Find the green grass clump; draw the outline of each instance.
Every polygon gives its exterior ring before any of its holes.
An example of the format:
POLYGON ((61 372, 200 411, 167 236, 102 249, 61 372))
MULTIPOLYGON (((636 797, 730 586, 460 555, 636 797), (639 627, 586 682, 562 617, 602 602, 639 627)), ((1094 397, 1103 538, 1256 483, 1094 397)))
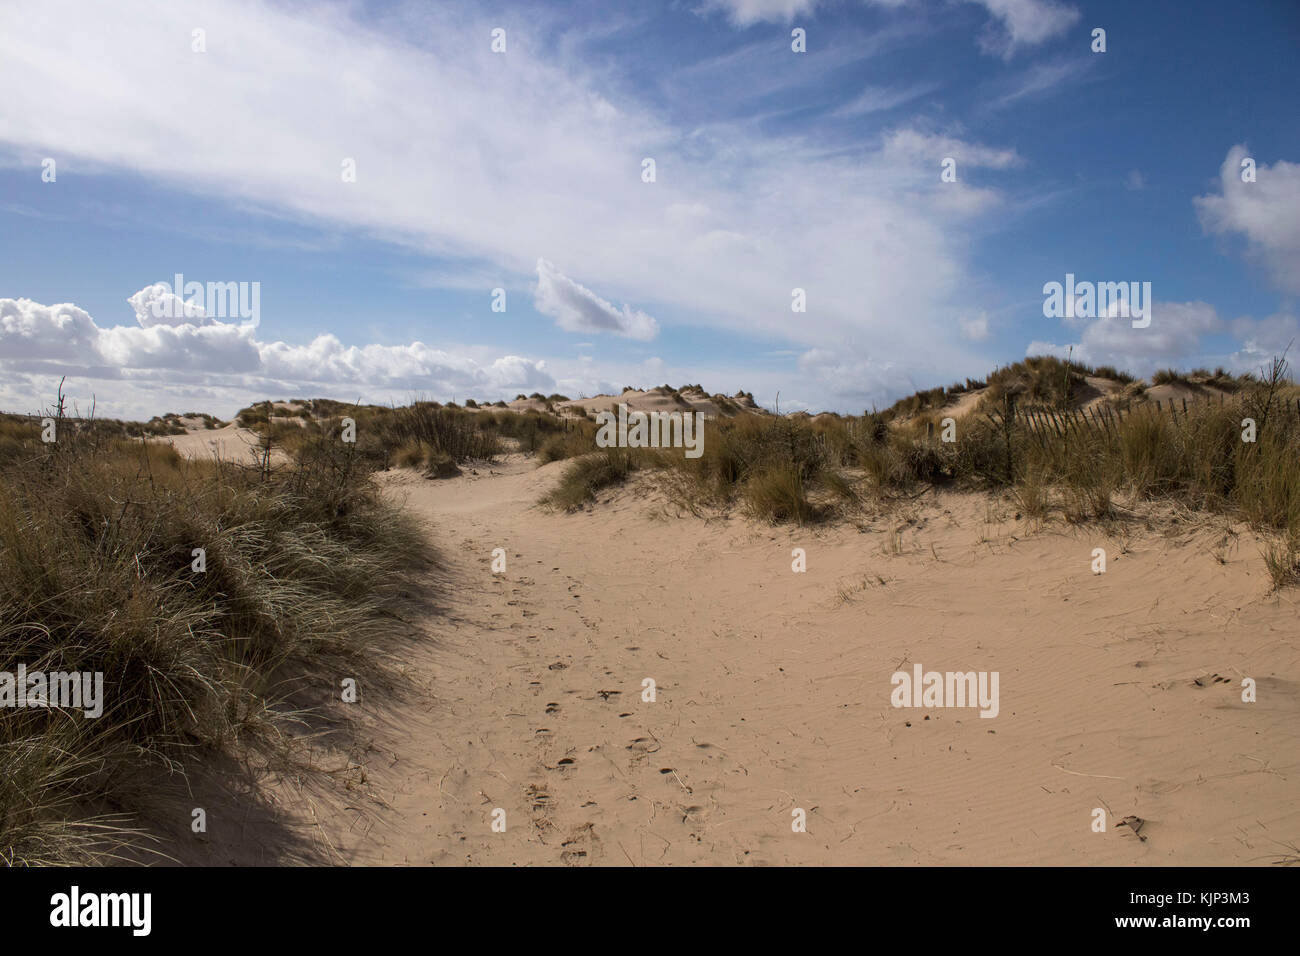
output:
POLYGON ((806 494, 801 469, 795 464, 787 462, 774 464, 751 475, 743 486, 743 495, 747 511, 753 517, 775 523, 788 521, 800 525, 810 522, 816 513, 806 494))
POLYGON ((564 470, 556 487, 541 499, 542 504, 569 512, 580 510, 593 500, 598 491, 622 483, 638 466, 638 457, 626 449, 609 448, 588 454, 573 460, 564 470))

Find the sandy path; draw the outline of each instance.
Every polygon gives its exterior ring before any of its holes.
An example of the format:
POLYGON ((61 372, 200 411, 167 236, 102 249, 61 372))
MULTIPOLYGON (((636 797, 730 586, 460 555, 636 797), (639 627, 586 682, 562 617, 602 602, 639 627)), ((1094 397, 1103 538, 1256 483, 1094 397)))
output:
POLYGON ((1295 592, 1269 596, 1260 554, 1246 533, 1217 560, 1209 530, 1171 538, 1144 531, 1125 542, 1063 527, 1034 534, 978 496, 946 496, 916 508, 915 520, 815 532, 657 515, 653 502, 622 491, 587 514, 544 514, 533 504, 562 468, 517 461, 446 482, 393 472, 384 481, 432 524, 453 586, 428 622, 429 648, 407 663, 430 690, 426 703, 393 709, 380 702, 373 778, 393 807, 362 839, 356 827, 331 839, 355 862, 397 864, 1146 863, 1265 863, 1300 841, 1300 707, 1295 592), (890 676, 917 663, 938 671, 999 671, 1001 713, 989 720, 969 708, 893 709, 890 676), (1141 840, 1116 822, 1131 813, 1145 819, 1141 840), (807 549, 808 573, 791 573, 791 548, 807 549), (1258 703, 1241 702, 1241 677, 1258 681, 1258 703), (1107 833, 1091 832, 1094 807, 1109 807, 1107 833), (1109 554, 1107 574, 1091 574, 1092 548, 1109 554), (491 574, 491 551, 507 549, 507 573, 491 574), (807 833, 791 832, 792 809, 807 810, 807 833), (506 832, 491 832, 493 808, 506 811, 506 832), (656 681, 656 701, 642 701, 643 678, 656 681))
MULTIPOLYGON (((215 458, 240 464, 252 464, 258 461, 261 453, 259 447, 260 439, 257 433, 233 422, 222 427, 214 429, 195 428, 182 435, 161 437, 155 441, 171 444, 179 454, 193 459, 208 460, 215 458)), ((287 463, 289 459, 281 449, 274 447, 271 452, 274 463, 278 465, 287 463)))

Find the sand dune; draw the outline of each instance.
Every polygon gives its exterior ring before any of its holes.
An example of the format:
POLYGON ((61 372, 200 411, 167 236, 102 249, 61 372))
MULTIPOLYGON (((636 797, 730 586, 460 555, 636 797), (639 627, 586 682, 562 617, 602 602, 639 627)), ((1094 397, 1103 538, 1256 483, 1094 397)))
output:
POLYGON ((626 404, 630 411, 655 412, 692 412, 715 418, 739 412, 766 413, 748 395, 738 395, 729 399, 726 413, 720 405, 722 396, 710 396, 700 388, 686 387, 679 390, 676 397, 662 387, 644 390, 630 389, 618 395, 603 395, 557 403, 557 408, 568 409, 580 409, 586 412, 600 412, 616 408, 619 403, 626 404))
POLYGON ((1263 864, 1300 837, 1300 708, 1294 594, 1270 594, 1254 539, 1243 527, 1131 522, 1125 529, 1034 528, 983 496, 943 493, 869 525, 814 531, 675 517, 643 483, 618 492, 585 514, 549 514, 534 505, 563 464, 539 468, 519 456, 455 479, 433 483, 406 471, 385 474, 384 485, 424 517, 444 553, 439 612, 418 623, 426 634, 408 669, 425 694, 405 704, 365 699, 373 736, 364 767, 378 802, 367 813, 316 806, 311 818, 344 859, 375 864, 1263 864), (970 708, 894 709, 890 675, 917 664, 928 670, 1000 672, 1000 714, 988 720, 970 708), (1091 571, 1092 548, 1105 547, 1111 563, 1103 576, 1091 571), (1242 703, 1242 677, 1258 682, 1258 703, 1242 703), (492 550, 508 552, 507 573, 491 573, 492 550), (807 573, 790 570, 794 547, 807 550, 807 573), (791 832, 794 809, 807 811, 807 833, 791 832), (1130 814, 1145 821, 1140 836, 1117 823, 1130 814), (1092 832, 1093 808, 1103 808, 1108 832, 1092 832), (490 830, 495 808, 505 810, 505 833, 490 830), (645 678, 656 682, 656 702, 642 701, 645 678))
MULTIPOLYGON (((366 864, 635 865, 678 864, 1266 864, 1300 842, 1300 675, 1294 590, 1271 591, 1258 540, 1243 523, 1151 507, 1110 524, 1036 526, 988 495, 934 491, 871 520, 814 530, 763 525, 737 515, 706 519, 678 514, 645 474, 577 515, 554 514, 536 505, 567 465, 514 454, 440 482, 403 468, 378 474, 382 487, 425 522, 443 564, 425 583, 436 608, 417 621, 405 668, 414 695, 361 694, 363 752, 322 756, 353 768, 343 789, 306 794, 288 777, 263 781, 275 805, 334 860, 366 864), (971 707, 894 708, 891 676, 919 665, 925 671, 998 673, 998 714, 988 719, 971 707), (1093 573, 1093 548, 1106 549, 1107 571, 1093 573), (807 572, 791 571, 794 548, 804 549, 807 572), (497 547, 508 555, 504 574, 491 570, 497 547), (1244 678, 1255 681, 1257 701, 1242 701, 1244 678), (791 830, 798 809, 806 813, 806 833, 791 830), (505 832, 491 829, 497 809, 505 811, 505 832), (642 699, 646 679, 655 681, 655 700, 642 699), (1140 834, 1118 823, 1140 817, 1140 834), (1108 829, 1093 832, 1098 807, 1108 829)), ((246 459, 257 436, 233 425, 167 438, 185 455, 246 459)), ((244 837, 207 862, 265 863, 266 822, 251 821, 244 837)), ((677 400, 655 389, 624 397, 638 410, 660 410, 677 400)), ((948 411, 967 415, 983 390, 964 394, 948 411)), ((1113 383, 1088 381, 1101 398, 1113 383)))

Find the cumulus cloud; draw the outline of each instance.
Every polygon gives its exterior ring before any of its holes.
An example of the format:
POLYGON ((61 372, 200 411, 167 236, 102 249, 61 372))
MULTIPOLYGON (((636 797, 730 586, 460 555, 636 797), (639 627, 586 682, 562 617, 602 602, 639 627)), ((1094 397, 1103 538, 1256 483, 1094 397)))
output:
POLYGON ((1230 149, 1220 169, 1219 192, 1194 198, 1194 202, 1203 228, 1213 234, 1242 236, 1247 244, 1247 254, 1265 267, 1278 287, 1289 293, 1300 293, 1300 165, 1280 160, 1271 166, 1256 163, 1255 182, 1243 182, 1242 163, 1249 155, 1246 145, 1236 145, 1230 149))
POLYGON ((644 341, 653 340, 658 334, 658 324, 654 318, 625 304, 620 310, 585 287, 564 275, 552 263, 540 258, 537 263, 537 285, 534 298, 534 307, 541 313, 555 319, 560 328, 570 332, 611 332, 622 336, 644 341))
MULTIPOLYGON (((554 390, 554 380, 543 361, 510 354, 485 362, 423 344, 346 346, 334 335, 320 335, 306 345, 258 341, 254 325, 221 322, 202 315, 178 324, 144 325, 153 315, 140 316, 139 305, 151 301, 157 287, 148 287, 127 300, 137 311, 137 325, 100 327, 88 313, 72 304, 44 305, 25 298, 0 298, 0 377, 46 390, 50 377, 66 375, 88 380, 113 380, 117 406, 123 405, 118 389, 129 385, 129 395, 143 395, 146 386, 157 390, 150 405, 129 404, 122 412, 148 418, 165 410, 167 395, 207 390, 212 396, 238 392, 244 401, 290 390, 327 397, 340 394, 380 401, 420 394, 448 397, 474 391, 485 397, 507 397, 517 391, 554 390)), ((24 402, 30 408, 40 403, 41 396, 33 392, 24 402)), ((16 398, 24 392, 12 386, 2 394, 16 398)))
POLYGON ((129 297, 128 302, 134 310, 139 324, 145 328, 157 325, 192 325, 201 326, 209 323, 205 310, 197 304, 186 301, 172 291, 168 283, 154 283, 129 297))
POLYGON ((17 368, 39 368, 47 364, 60 363, 75 366, 94 364, 98 360, 97 343, 99 331, 90 315, 72 304, 45 306, 26 299, 0 299, 0 363, 17 368))

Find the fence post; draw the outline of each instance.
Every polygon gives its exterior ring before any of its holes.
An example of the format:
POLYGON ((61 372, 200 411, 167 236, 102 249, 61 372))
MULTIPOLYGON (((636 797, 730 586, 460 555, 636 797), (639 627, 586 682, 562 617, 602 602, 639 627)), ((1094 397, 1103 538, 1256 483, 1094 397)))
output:
POLYGON ((1107 430, 1108 437, 1118 440, 1118 431, 1114 424, 1111 414, 1111 409, 1099 406, 1103 422, 1107 430))
POLYGON ((1015 406, 1012 397, 1009 393, 1004 393, 1004 408, 1003 421, 1006 461, 1007 484, 1012 485, 1014 481, 1013 455, 1011 444, 1011 438, 1012 424, 1015 406))

